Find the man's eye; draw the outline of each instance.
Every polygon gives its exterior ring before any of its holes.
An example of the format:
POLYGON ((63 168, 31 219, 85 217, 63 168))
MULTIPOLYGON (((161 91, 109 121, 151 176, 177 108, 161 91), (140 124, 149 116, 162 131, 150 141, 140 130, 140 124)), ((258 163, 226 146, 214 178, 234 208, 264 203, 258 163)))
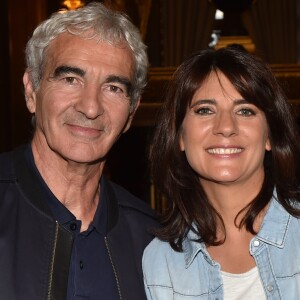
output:
POLYGON ((74 77, 67 77, 63 78, 64 81, 69 84, 73 84, 77 82, 77 79, 74 77))
POLYGON ((236 113, 243 116, 250 116, 255 115, 255 112, 251 109, 247 108, 243 108, 241 109, 236 113))
POLYGON ((113 84, 109 84, 105 86, 104 87, 102 91, 106 97, 114 99, 128 99, 128 97, 126 89, 121 86, 113 84))
POLYGON ((116 93, 123 93, 123 90, 119 87, 114 85, 110 85, 109 87, 109 91, 116 93))
POLYGON ((197 114, 204 115, 208 115, 213 113, 213 112, 210 108, 206 107, 201 107, 203 108, 199 108, 195 110, 196 115, 197 114))

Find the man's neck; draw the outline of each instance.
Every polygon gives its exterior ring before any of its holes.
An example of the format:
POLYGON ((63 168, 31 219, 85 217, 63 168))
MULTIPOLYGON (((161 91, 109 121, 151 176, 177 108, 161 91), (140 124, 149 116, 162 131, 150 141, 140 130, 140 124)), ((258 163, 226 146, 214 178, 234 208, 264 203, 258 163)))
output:
POLYGON ((82 222, 82 231, 86 230, 93 219, 99 202, 100 188, 99 183, 104 165, 104 162, 100 162, 93 164, 83 164, 65 160, 55 153, 50 151, 40 151, 33 142, 32 146, 32 150, 35 164, 43 179, 49 188, 55 196, 76 218, 82 222))

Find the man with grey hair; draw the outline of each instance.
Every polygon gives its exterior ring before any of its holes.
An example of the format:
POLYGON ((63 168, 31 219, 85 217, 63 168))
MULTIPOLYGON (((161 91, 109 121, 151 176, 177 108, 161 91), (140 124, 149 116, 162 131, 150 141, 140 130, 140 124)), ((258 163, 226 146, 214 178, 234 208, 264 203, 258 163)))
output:
POLYGON ((152 238, 151 230, 157 226, 154 212, 144 203, 119 186, 107 180, 103 174, 107 154, 120 135, 129 129, 133 116, 138 106, 145 83, 148 64, 145 48, 138 31, 125 15, 107 9, 100 3, 95 2, 77 10, 54 14, 36 28, 26 47, 27 66, 23 79, 27 107, 33 116, 34 132, 31 142, 0 156, 0 295, 3 300, 69 299, 112 299, 145 300, 141 266, 142 252, 152 238))

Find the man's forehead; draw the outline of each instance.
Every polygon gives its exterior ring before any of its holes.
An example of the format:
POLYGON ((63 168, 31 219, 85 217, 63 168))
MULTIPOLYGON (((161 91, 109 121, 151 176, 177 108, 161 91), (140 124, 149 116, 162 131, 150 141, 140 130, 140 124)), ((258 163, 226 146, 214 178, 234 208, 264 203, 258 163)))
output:
POLYGON ((68 33, 64 33, 52 41, 47 50, 46 65, 52 69, 52 72, 61 65, 67 65, 79 68, 86 72, 88 67, 94 67, 95 69, 103 67, 109 67, 112 69, 118 70, 120 74, 115 73, 132 79, 135 67, 134 57, 132 51, 129 46, 125 44, 119 45, 112 45, 111 43, 104 41, 99 41, 94 39, 89 40, 68 33))

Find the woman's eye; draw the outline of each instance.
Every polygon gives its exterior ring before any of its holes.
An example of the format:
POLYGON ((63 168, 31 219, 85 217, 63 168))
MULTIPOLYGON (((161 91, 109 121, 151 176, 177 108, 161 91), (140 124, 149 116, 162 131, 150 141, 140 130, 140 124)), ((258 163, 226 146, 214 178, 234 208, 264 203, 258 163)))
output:
POLYGON ((206 107, 202 107, 197 109, 196 108, 195 113, 202 115, 208 115, 213 113, 213 112, 210 108, 206 107))
POLYGON ((243 108, 239 110, 238 113, 239 115, 246 116, 250 116, 255 115, 255 112, 251 109, 247 108, 243 108))

